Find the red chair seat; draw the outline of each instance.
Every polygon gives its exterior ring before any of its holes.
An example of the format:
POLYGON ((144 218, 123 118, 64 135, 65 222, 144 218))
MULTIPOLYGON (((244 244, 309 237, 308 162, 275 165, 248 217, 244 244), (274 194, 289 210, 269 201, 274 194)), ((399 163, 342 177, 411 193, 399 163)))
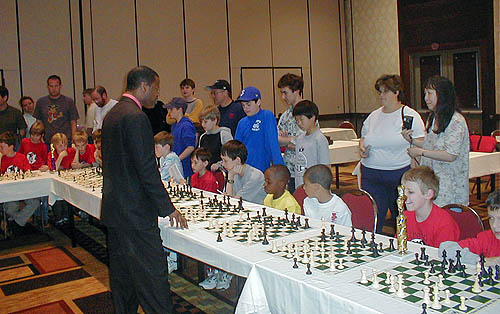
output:
POLYGON ((351 212, 351 217, 352 223, 355 228, 372 232, 375 229, 377 216, 377 207, 375 202, 369 193, 363 190, 355 190, 347 191, 343 194, 341 198, 346 204, 349 208, 351 212))
POLYGON ((467 206, 458 204, 450 204, 443 207, 454 219, 458 225, 460 230, 460 236, 459 240, 476 237, 476 235, 484 230, 483 224, 478 214, 471 208, 467 206), (451 208, 460 208, 462 212, 457 212, 450 209, 451 208))

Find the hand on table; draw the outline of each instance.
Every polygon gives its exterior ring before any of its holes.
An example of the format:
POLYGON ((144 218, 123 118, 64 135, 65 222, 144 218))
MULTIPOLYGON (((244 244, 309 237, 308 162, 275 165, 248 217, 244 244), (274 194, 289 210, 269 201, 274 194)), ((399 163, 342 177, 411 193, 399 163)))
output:
POLYGON ((44 172, 49 170, 48 166, 47 165, 43 165, 38 169, 42 172, 44 172))
POLYGON ((176 209, 173 213, 169 215, 170 219, 170 222, 171 226, 174 226, 174 219, 175 221, 175 226, 176 228, 187 229, 188 227, 187 221, 186 220, 182 214, 176 209))

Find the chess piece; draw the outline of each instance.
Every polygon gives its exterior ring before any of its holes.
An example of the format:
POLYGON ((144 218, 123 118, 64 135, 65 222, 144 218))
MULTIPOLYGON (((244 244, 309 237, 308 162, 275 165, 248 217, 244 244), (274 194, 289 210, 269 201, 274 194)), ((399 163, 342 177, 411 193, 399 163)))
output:
POLYGON ((429 272, 427 271, 425 272, 424 273, 424 279, 423 283, 427 285, 430 284, 429 276, 429 272))
POLYGON ((461 252, 460 250, 456 250, 456 265, 457 269, 459 269, 460 270, 462 265, 461 262, 461 252))
POLYGON ((350 238, 351 243, 354 243, 358 241, 358 240, 355 236, 355 230, 354 226, 351 226, 351 240, 350 238))
POLYGON ((333 240, 335 235, 334 224, 331 224, 330 227, 330 239, 331 239, 333 240))
POLYGON ((397 296, 401 298, 405 297, 406 295, 403 289, 403 287, 404 279, 402 274, 398 274, 398 289, 396 293, 397 296))
POLYGON ((419 256, 419 254, 417 253, 415 253, 415 263, 417 266, 420 265, 419 256))
POLYGON ((322 263, 322 264, 326 262, 325 258, 325 254, 324 249, 322 250, 321 251, 320 263, 322 263))
POLYGON ((346 239, 347 243, 347 249, 346 254, 350 255, 351 253, 352 255, 351 245, 351 241, 347 240, 346 239))
POLYGON ((454 273, 455 271, 455 267, 453 263, 453 259, 449 258, 451 259, 448 259, 449 263, 448 273, 454 273))
POLYGON ((385 272, 386 279, 385 280, 385 284, 388 285, 391 283, 390 277, 391 279, 391 274, 389 272, 385 272))
POLYGON ((371 287, 376 289, 380 288, 380 285, 377 271, 375 270, 377 269, 372 269, 373 274, 373 278, 371 287))
POLYGON ((309 229, 310 227, 309 223, 309 219, 307 218, 305 218, 305 224, 304 229, 309 229))
POLYGON ((429 266, 430 264, 429 259, 429 255, 427 255, 425 256, 425 260, 424 264, 425 266, 429 266))
POLYGON ((332 273, 333 272, 336 270, 335 266, 336 268, 335 262, 336 264, 335 260, 335 256, 334 254, 330 254, 330 260, 329 269, 332 273))
POLYGON ((391 275, 390 277, 390 281, 389 292, 391 293, 395 293, 396 291, 395 286, 396 282, 396 278, 395 275, 391 275))
POLYGON ((431 305, 431 309, 432 308, 436 310, 440 310, 442 307, 442 306, 439 299, 439 290, 437 286, 435 286, 433 290, 433 301, 431 305))
POLYGON ((362 239, 360 241, 361 245, 364 247, 364 245, 366 245, 368 241, 367 242, 366 235, 366 231, 363 227, 362 234, 362 239))
POLYGON ((221 231, 219 231, 218 234, 217 240, 215 241, 219 242, 222 242, 223 241, 221 235, 221 231))
POLYGON ((395 250, 394 244, 394 240, 392 237, 390 240, 389 238, 389 243, 390 243, 389 247, 389 251, 391 252, 395 250))
POLYGON ((262 212, 262 216, 267 216, 266 209, 267 208, 263 207, 262 212))
POLYGON ((421 261, 424 261, 426 256, 425 249, 426 251, 426 248, 422 246, 420 249, 421 250, 420 257, 421 261))
POLYGON ((276 240, 273 240, 272 243, 272 248, 271 252, 273 253, 277 253, 278 252, 277 248, 277 244, 276 240))
POLYGON ((381 241, 379 244, 379 251, 377 251, 381 253, 385 250, 383 248, 383 244, 381 241))
POLYGON ((430 297, 430 288, 426 286, 423 289, 423 301, 422 299, 423 304, 430 305, 431 302, 430 297))
POLYGON ((306 275, 311 275, 312 274, 311 269, 311 263, 310 265, 308 262, 307 267, 306 275))
POLYGON ((427 314, 426 309, 427 308, 427 304, 425 303, 423 303, 422 306, 422 310, 423 310, 421 314, 427 314))
POLYGON ((268 245, 269 243, 267 237, 267 232, 265 227, 264 226, 263 239, 262 244, 264 245, 268 245))
POLYGON ((441 289, 444 288, 444 284, 443 282, 444 276, 441 274, 438 275, 438 280, 437 287, 441 289))
POLYGON ((298 268, 297 259, 298 258, 295 258, 293 259, 294 263, 292 267, 292 268, 297 269, 298 268))
POLYGON ((465 298, 464 296, 460 296, 460 301, 459 310, 464 311, 466 311, 468 309, 466 305, 465 304, 465 298))
POLYGON ((326 230, 326 226, 324 217, 322 217, 321 220, 321 225, 320 230, 326 230))
POLYGON ((288 215, 288 209, 285 209, 285 221, 288 222, 289 222, 288 215))
POLYGON ((341 270, 345 268, 344 263, 343 265, 344 261, 343 258, 339 258, 339 265, 336 267, 340 270, 341 270))
POLYGON ((500 280, 500 267, 499 265, 495 265, 495 280, 500 280))
POLYGON ((479 293, 483 290, 480 288, 479 281, 479 276, 481 275, 477 274, 476 273, 474 283, 472 287, 472 292, 477 293, 479 293))
POLYGON ((366 269, 362 269, 361 272, 361 276, 360 283, 365 284, 369 283, 368 282, 367 278, 367 274, 365 273, 367 273, 366 269))
POLYGON ((445 298, 443 302, 443 303, 447 305, 451 304, 450 295, 450 290, 446 289, 445 292, 445 298))
POLYGON ((286 256, 287 258, 291 258, 293 255, 292 256, 293 249, 292 244, 289 244, 288 247, 287 255, 286 256))
POLYGON ((434 263, 431 263, 430 273, 435 273, 434 263))
POLYGON ((489 267, 488 268, 488 284, 492 286, 496 285, 495 284, 494 280, 493 279, 493 270, 491 266, 489 267))

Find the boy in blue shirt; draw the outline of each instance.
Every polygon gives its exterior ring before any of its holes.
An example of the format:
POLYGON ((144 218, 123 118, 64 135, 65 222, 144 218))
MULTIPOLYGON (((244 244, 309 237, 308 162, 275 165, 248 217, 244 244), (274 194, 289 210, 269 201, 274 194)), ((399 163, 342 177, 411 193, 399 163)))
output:
POLYGON ((184 115, 187 108, 187 103, 183 98, 175 97, 165 106, 168 111, 168 115, 177 121, 172 126, 172 134, 174 137, 174 145, 173 150, 178 156, 181 161, 183 169, 183 174, 185 178, 189 178, 193 173, 191 166, 191 154, 194 150, 196 145, 196 130, 192 121, 184 115))
POLYGON ((251 86, 242 90, 240 97, 236 100, 241 102, 247 117, 241 119, 236 130, 235 139, 240 141, 247 147, 248 155, 246 163, 258 169, 263 173, 270 166, 276 164, 283 164, 278 137, 276 119, 274 115, 271 111, 261 109, 261 92, 256 88, 251 86))

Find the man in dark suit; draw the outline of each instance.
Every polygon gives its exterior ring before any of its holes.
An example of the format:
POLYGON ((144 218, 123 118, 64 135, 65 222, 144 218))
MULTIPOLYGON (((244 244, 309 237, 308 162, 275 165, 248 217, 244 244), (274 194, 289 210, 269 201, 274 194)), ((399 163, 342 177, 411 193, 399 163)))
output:
POLYGON ((161 181, 154 154, 154 140, 151 125, 147 117, 141 110, 142 106, 149 108, 153 107, 158 97, 160 79, 155 71, 145 66, 140 66, 131 70, 127 76, 127 87, 119 102, 108 113, 104 119, 102 133, 103 187, 101 220, 108 228, 108 251, 110 263, 110 283, 116 313, 137 313, 139 303, 146 313, 170 313, 172 309, 166 255, 163 249, 158 226, 158 216, 169 216, 172 225, 175 219, 178 227, 187 227, 187 223, 183 216, 174 207, 161 181))

